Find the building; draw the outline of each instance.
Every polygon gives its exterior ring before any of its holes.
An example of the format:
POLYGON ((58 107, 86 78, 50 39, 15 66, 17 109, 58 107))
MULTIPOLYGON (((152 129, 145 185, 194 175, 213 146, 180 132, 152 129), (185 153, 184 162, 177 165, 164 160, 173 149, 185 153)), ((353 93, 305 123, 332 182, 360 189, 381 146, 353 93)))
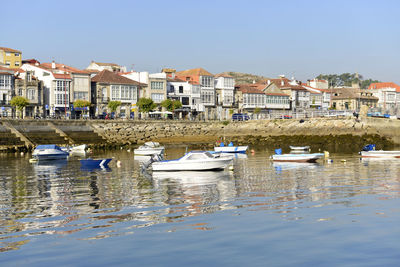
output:
POLYGON ((217 115, 215 107, 216 103, 216 99, 215 84, 214 75, 202 68, 198 68, 177 72, 176 71, 175 77, 185 81, 188 81, 200 85, 200 92, 201 104, 198 111, 204 112, 205 118, 208 119, 216 119, 217 115))
POLYGON ((10 68, 19 68, 22 64, 22 55, 21 51, 9 48, 4 47, 0 47, 0 66, 4 66, 10 68))
POLYGON ((126 67, 113 63, 104 63, 91 61, 91 62, 87 68, 85 69, 90 72, 93 71, 97 71, 99 72, 103 70, 107 70, 113 72, 119 73, 120 72, 127 72, 126 67))
POLYGON ((329 88, 329 84, 327 80, 318 79, 314 78, 313 80, 308 80, 307 82, 307 86, 309 86, 313 88, 322 89, 327 89, 329 88))
POLYGON ((397 113, 398 110, 400 106, 400 86, 392 82, 383 82, 381 83, 371 83, 368 89, 369 90, 371 91, 373 95, 379 99, 377 105, 377 107, 381 109, 384 112, 393 113, 397 113))
POLYGON ((338 110, 342 110, 359 111, 362 106, 367 106, 370 108, 376 108, 378 101, 378 97, 373 96, 372 92, 358 88, 350 87, 344 87, 340 88, 335 88, 331 89, 332 91, 331 99, 332 103, 332 108, 338 110))
POLYGON ((0 112, 1 117, 13 116, 13 111, 10 102, 14 94, 14 71, 11 69, 4 67, 0 67, 0 112))
POLYGON ((188 112, 195 113, 199 110, 200 102, 200 85, 197 83, 189 81, 185 81, 177 78, 167 78, 167 95, 168 99, 179 100, 182 104, 182 109, 187 110, 187 114, 188 112))
POLYGON ((166 73, 152 73, 154 74, 149 74, 148 79, 148 83, 147 90, 144 91, 145 97, 150 98, 152 99, 154 103, 159 104, 166 99, 167 99, 167 77, 166 73))
POLYGON ((279 89, 283 94, 289 95, 290 99, 290 109, 293 111, 302 111, 307 110, 310 106, 310 92, 300 84, 302 83, 293 79, 289 80, 282 75, 277 79, 268 79, 266 86, 263 90, 265 91, 270 90, 274 90, 279 89))
POLYGON ((38 79, 33 75, 33 71, 25 71, 20 69, 15 72, 15 92, 14 94, 18 96, 22 96, 29 100, 29 105, 25 107, 24 116, 31 117, 40 116, 40 117, 45 115, 44 111, 45 109, 44 105, 43 90, 43 82, 38 79))
POLYGON ((235 81, 233 77, 225 73, 223 73, 215 75, 215 88, 217 99, 217 106, 218 114, 222 120, 228 119, 230 110, 231 109, 233 108, 234 100, 235 81))
POLYGON ((331 91, 328 89, 321 89, 312 87, 307 85, 302 86, 310 92, 310 108, 320 109, 325 110, 329 109, 331 102, 331 91))
POLYGON ((90 74, 86 71, 82 70, 62 64, 56 63, 54 61, 51 63, 46 63, 24 64, 21 69, 32 72, 32 75, 43 82, 43 97, 46 110, 46 115, 54 116, 69 115, 74 112, 73 107, 73 102, 79 99, 91 102, 91 97, 90 74))
POLYGON ((134 112, 136 111, 135 107, 138 99, 138 89, 141 85, 140 83, 107 70, 103 70, 91 79, 92 84, 91 86, 93 102, 96 106, 96 108, 93 112, 95 116, 108 113, 108 103, 111 101, 120 101, 121 105, 117 111, 119 117, 123 117, 127 118, 128 116, 132 117, 134 112))

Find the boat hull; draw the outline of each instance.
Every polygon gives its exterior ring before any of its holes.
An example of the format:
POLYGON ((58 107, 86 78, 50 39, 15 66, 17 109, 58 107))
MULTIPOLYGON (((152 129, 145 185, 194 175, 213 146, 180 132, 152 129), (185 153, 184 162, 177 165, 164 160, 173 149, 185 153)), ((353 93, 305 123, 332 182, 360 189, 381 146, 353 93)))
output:
POLYGON ((199 171, 214 170, 218 170, 225 169, 232 161, 231 157, 224 159, 216 159, 208 161, 204 160, 194 161, 189 162, 191 163, 185 162, 181 162, 177 160, 156 162, 153 163, 152 166, 153 171, 199 171))
POLYGON ((67 159, 69 155, 69 153, 61 150, 55 149, 44 149, 46 150, 38 149, 40 150, 35 150, 32 155, 33 158, 40 160, 52 160, 67 159))
POLYGON ((148 156, 155 155, 159 155, 163 153, 164 152, 164 148, 160 149, 135 149, 134 152, 135 155, 148 156))
POLYGON ((223 147, 214 147, 214 151, 218 152, 227 153, 246 153, 248 146, 225 146, 223 147))
POLYGON ((273 161, 278 162, 288 162, 307 163, 315 163, 319 158, 323 157, 324 154, 320 153, 315 153, 313 154, 293 154, 273 155, 272 157, 273 161))
POLYGON ((311 148, 308 146, 289 146, 291 150, 296 150, 301 151, 308 150, 311 148))
POLYGON ((400 158, 400 151, 389 151, 377 150, 374 150, 370 151, 363 151, 360 153, 362 158, 400 158))
POLYGON ((81 166, 87 168, 106 168, 108 167, 108 163, 112 160, 112 158, 109 158, 105 159, 86 159, 80 160, 81 166))

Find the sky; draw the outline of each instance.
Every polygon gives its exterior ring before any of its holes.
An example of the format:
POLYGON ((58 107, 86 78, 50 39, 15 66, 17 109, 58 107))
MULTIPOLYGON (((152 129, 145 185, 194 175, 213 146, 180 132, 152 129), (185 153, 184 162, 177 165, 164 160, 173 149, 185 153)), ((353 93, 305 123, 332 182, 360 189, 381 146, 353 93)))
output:
POLYGON ((6 1, 1 4, 2 14, 0 46, 21 50, 23 59, 34 58, 42 62, 57 62, 83 69, 92 61, 115 63, 137 71, 159 72, 166 67, 182 70, 201 67, 215 74, 226 71, 234 71, 254 74, 272 78, 283 75, 305 81, 321 74, 359 73, 364 77, 388 82, 392 81, 400 84, 400 19, 400 1, 394 0, 365 1, 349 0, 345 1, 305 0, 249 0, 245 1, 227 0, 182 0, 102 1, 80 0, 56 1, 38 0, 34 1, 20 0, 17 5, 12 1, 6 1))

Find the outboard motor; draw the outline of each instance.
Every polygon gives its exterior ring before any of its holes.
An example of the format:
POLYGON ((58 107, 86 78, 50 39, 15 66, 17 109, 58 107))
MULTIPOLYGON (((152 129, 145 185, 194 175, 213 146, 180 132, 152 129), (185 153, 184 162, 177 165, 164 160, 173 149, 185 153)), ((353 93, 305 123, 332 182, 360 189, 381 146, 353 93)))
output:
POLYGON ((370 151, 375 150, 376 146, 375 144, 369 144, 365 146, 362 150, 363 151, 370 151))

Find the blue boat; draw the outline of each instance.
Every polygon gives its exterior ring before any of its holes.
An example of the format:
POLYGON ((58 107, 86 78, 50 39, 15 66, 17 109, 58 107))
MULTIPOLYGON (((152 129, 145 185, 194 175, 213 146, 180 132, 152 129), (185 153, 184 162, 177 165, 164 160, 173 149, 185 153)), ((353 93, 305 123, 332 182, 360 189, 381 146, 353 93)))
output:
POLYGON ((65 159, 69 156, 69 152, 64 151, 59 147, 56 145, 50 144, 52 145, 38 145, 34 150, 32 154, 33 158, 37 159, 38 160, 50 160, 65 159))
POLYGON ((84 159, 80 160, 81 166, 84 168, 92 169, 97 168, 108 168, 108 165, 112 158, 102 159, 93 159, 87 158, 89 159, 84 159))

